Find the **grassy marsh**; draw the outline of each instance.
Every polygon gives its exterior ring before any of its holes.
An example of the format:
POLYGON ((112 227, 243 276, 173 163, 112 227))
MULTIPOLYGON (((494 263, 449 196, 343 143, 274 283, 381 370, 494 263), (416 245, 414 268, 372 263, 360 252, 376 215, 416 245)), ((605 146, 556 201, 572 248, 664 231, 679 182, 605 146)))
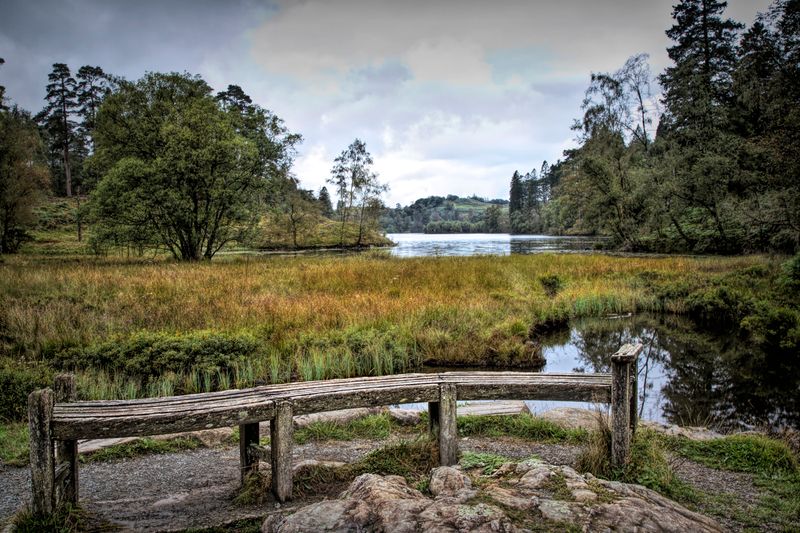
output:
POLYGON ((615 257, 599 255, 556 255, 395 259, 381 252, 342 257, 237 257, 206 263, 88 258, 51 260, 31 254, 4 258, 0 266, 0 366, 14 375, 31 374, 17 392, 2 399, 4 419, 18 418, 25 391, 48 381, 55 370, 77 370, 81 398, 129 398, 187 393, 267 383, 413 371, 425 362, 448 365, 525 366, 533 362, 537 328, 556 325, 572 318, 641 311, 718 315, 721 307, 738 319, 762 300, 788 310, 790 319, 797 321, 797 310, 774 285, 782 274, 781 262, 758 256, 722 258, 676 257, 615 257))

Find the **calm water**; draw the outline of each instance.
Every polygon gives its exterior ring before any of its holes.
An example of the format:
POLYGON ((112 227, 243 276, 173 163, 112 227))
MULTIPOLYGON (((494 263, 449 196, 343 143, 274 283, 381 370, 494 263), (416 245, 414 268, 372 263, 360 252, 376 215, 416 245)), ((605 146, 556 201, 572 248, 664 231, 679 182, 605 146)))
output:
POLYGON ((570 237, 538 235, 478 234, 425 234, 399 233, 386 236, 398 245, 391 249, 392 255, 402 257, 435 256, 505 255, 514 254, 529 254, 547 252, 570 252, 591 251, 604 241, 600 237, 570 237))
MULTIPOLYGON (((754 350, 750 344, 738 341, 734 332, 701 332, 688 320, 673 316, 642 315, 578 321, 569 329, 541 338, 546 364, 542 372, 610 372, 610 355, 624 343, 639 342, 645 347, 639 359, 639 375, 640 415, 645 419, 682 425, 705 425, 727 430, 767 426, 776 427, 791 426, 800 428, 800 397, 797 386, 800 381, 800 364, 784 364, 771 360, 775 356, 754 350)), ((603 410, 607 407, 574 402, 554 402, 528 401, 531 412, 539 412, 557 407, 579 407, 603 410)))

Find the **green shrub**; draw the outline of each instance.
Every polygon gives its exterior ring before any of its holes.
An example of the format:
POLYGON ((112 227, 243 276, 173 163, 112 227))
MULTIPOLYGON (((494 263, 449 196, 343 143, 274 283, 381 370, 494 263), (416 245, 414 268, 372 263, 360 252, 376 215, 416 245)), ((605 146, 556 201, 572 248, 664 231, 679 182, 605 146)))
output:
POLYGON ((23 420, 27 415, 27 397, 33 390, 52 386, 53 376, 52 370, 42 364, 30 365, 19 364, 9 360, 1 360, 0 365, 0 420, 23 420))
POLYGON ((556 296, 558 292, 563 289, 565 282, 561 277, 555 274, 551 274, 539 277, 539 282, 547 295, 552 298, 556 296))
POLYGON ((196 370, 209 372, 216 370, 229 371, 238 363, 242 363, 259 355, 262 347, 261 343, 251 335, 207 332, 176 334, 141 332, 126 338, 120 338, 82 348, 69 348, 53 354, 53 364, 58 368, 75 369, 101 368, 143 378, 153 378, 171 372, 176 373, 196 370))

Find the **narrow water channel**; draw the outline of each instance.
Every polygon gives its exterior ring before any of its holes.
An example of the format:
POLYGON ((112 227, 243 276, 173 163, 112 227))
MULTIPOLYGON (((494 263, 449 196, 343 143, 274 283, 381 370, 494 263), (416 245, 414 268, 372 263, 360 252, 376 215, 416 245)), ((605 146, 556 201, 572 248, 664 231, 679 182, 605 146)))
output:
MULTIPOLYGON (((563 331, 549 334, 541 339, 547 363, 542 372, 610 372, 610 356, 624 343, 641 342, 644 348, 639 360, 639 374, 640 416, 645 419, 682 425, 701 425, 724 430, 791 426, 800 428, 800 391, 796 388, 800 378, 800 361, 774 361, 772 355, 763 353, 737 338, 734 332, 715 332, 699 330, 691 321, 678 316, 641 314, 635 315, 579 320, 563 331)), ((578 407, 601 409, 605 406, 568 402, 528 401, 532 413, 559 407, 578 407)))

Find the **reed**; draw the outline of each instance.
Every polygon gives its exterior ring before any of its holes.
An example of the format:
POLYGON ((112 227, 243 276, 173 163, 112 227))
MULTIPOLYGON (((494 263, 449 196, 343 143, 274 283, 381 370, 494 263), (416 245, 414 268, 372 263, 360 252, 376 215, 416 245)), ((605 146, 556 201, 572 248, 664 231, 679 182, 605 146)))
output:
POLYGON ((759 272, 739 283, 743 291, 768 293, 780 271, 780 261, 760 256, 726 258, 674 257, 614 257, 598 255, 550 255, 495 257, 394 259, 380 253, 343 257, 228 257, 209 263, 185 264, 162 260, 125 260, 121 258, 62 260, 25 255, 6 259, 0 266, 0 355, 23 368, 37 361, 56 370, 64 368, 78 370, 80 395, 86 398, 125 398, 206 391, 260 384, 413 371, 425 362, 458 365, 524 365, 530 355, 524 345, 539 324, 564 322, 572 318, 641 311, 685 312, 691 308, 690 295, 716 282, 744 272, 759 272))

